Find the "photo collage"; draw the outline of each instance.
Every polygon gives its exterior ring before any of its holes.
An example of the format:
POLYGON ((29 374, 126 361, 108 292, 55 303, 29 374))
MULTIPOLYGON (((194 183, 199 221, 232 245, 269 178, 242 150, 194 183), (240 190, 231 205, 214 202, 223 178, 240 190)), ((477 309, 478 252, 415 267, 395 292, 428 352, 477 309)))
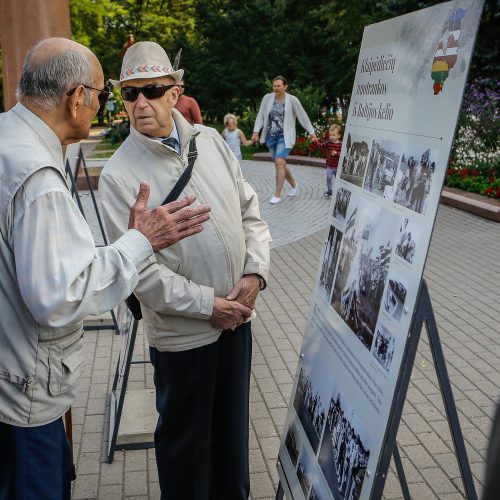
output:
POLYGON ((331 499, 357 500, 360 496, 370 455, 371 442, 367 430, 339 385, 332 380, 328 363, 323 356, 309 353, 299 367, 299 373, 293 403, 295 414, 285 427, 285 439, 280 452, 280 456, 288 469, 292 468, 295 476, 294 482, 297 487, 292 497, 310 500, 331 499), (315 360, 310 364, 306 360, 315 360))
POLYGON ((405 304, 408 286, 413 274, 421 238, 423 221, 431 195, 439 152, 427 147, 404 143, 393 139, 365 136, 349 132, 344 139, 345 150, 334 187, 332 202, 332 221, 326 239, 322 256, 318 286, 318 292, 341 318, 382 369, 381 373, 389 373, 398 338, 405 341, 400 325, 406 310, 405 304))
MULTIPOLYGON (((326 310, 334 312, 347 327, 346 336, 352 349, 360 348, 357 357, 361 360, 365 351, 372 370, 383 379, 389 377, 396 351, 404 346, 409 318, 407 299, 410 284, 414 285, 416 266, 422 263, 420 252, 425 225, 423 220, 427 209, 438 155, 433 149, 405 144, 392 139, 371 137, 347 133, 345 150, 335 182, 331 205, 331 221, 327 230, 318 272, 317 293, 326 310)), ((308 352, 299 365, 292 401, 293 411, 285 427, 285 437, 279 456, 286 456, 287 470, 293 470, 295 488, 293 496, 307 500, 326 499, 358 499, 361 495, 373 443, 367 430, 369 423, 362 420, 367 417, 355 409, 359 401, 347 399, 354 396, 337 382, 316 341, 314 352, 308 352)))

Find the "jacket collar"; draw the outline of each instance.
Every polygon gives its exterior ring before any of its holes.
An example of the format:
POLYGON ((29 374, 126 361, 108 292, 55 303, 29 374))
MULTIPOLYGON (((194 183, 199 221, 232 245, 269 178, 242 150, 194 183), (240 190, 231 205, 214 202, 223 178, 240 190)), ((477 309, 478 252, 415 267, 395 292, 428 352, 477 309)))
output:
MULTIPOLYGON (((172 115, 180 140, 181 156, 185 156, 184 153, 188 154, 186 149, 192 138, 198 134, 198 132, 195 127, 190 124, 182 115, 182 114, 174 108, 172 110, 172 115)), ((149 147, 158 148, 158 151, 165 151, 169 148, 166 148, 158 141, 150 139, 147 135, 141 133, 130 124, 130 132, 133 138, 145 144, 149 147)))
POLYGON ((53 130, 40 118, 26 107, 19 102, 12 108, 12 112, 16 114, 39 138, 43 143, 51 155, 57 163, 58 167, 63 165, 63 154, 61 142, 53 130))

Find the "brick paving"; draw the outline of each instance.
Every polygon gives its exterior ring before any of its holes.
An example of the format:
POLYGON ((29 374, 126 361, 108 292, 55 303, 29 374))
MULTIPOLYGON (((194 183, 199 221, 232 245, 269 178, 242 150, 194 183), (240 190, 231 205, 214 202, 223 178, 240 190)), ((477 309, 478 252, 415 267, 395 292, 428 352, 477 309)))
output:
MULTIPOLYGON (((296 367, 326 225, 329 202, 321 198, 324 188, 324 170, 310 167, 292 166, 294 174, 301 185, 299 196, 273 206, 267 202, 274 188, 274 169, 271 163, 244 161, 243 168, 246 177, 260 195, 262 215, 269 223, 273 239, 271 275, 268 288, 260 294, 257 305, 258 318, 253 322, 254 346, 251 386, 250 451, 252 499, 274 499, 277 485, 276 459, 296 367)), ((500 225, 450 207, 440 205, 425 273, 431 296, 476 486, 480 494, 488 433, 495 404, 500 393, 500 335, 498 326, 500 321, 497 280, 500 225)), ((121 343, 119 337, 109 330, 87 333, 85 338, 86 372, 74 410, 75 453, 78 477, 74 485, 73 499, 159 499, 159 490, 153 450, 117 451, 113 465, 106 464, 107 437, 109 418, 108 396, 121 343)), ((447 425, 427 339, 424 332, 421 338, 398 436, 398 442, 412 497, 416 499, 463 499, 460 475, 447 425)), ((149 365, 136 365, 131 372, 129 389, 152 387, 152 373, 149 365)), ((403 496, 392 466, 385 488, 384 499, 399 499, 403 496)), ((146 348, 144 336, 139 334, 134 359, 144 359, 146 348)), ((95 221, 89 218, 95 233, 95 221)))

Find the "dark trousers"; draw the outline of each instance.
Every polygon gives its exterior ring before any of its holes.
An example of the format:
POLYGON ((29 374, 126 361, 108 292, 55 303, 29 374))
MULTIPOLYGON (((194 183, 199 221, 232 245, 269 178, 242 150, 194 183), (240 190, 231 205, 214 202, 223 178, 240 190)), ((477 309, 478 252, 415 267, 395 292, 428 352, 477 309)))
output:
POLYGON ((248 435, 249 415, 249 387, 251 363, 251 328, 248 322, 234 331, 223 331, 217 342, 199 348, 178 352, 162 352, 150 347, 151 360, 154 367, 154 378, 156 389, 156 402, 159 418, 155 434, 156 456, 162 500, 247 500, 249 493, 248 435))
POLYGON ((70 446, 64 428, 62 417, 49 424, 35 427, 21 427, 0 423, 0 500, 69 500, 71 495, 71 480, 72 466, 70 446))

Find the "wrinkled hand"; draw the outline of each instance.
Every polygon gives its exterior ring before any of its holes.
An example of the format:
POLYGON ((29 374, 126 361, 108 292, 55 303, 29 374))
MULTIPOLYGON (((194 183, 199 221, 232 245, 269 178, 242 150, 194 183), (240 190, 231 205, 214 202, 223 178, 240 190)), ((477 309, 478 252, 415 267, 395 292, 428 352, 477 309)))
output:
POLYGON ((232 301, 236 301, 252 310, 255 306, 255 302, 260 289, 260 283, 258 277, 255 275, 245 275, 240 279, 226 297, 227 300, 232 301))
POLYGON ((214 300, 213 312, 209 321, 211 325, 222 330, 233 329, 241 324, 252 315, 252 310, 248 308, 236 301, 229 301, 223 298, 216 297, 214 300))
POLYGON ((139 192, 135 203, 131 208, 128 228, 138 230, 150 241, 153 251, 157 252, 171 245, 184 238, 201 232, 203 228, 202 224, 210 218, 210 206, 201 206, 187 209, 197 198, 192 194, 184 198, 150 210, 146 209, 150 191, 149 183, 141 182, 139 192))

